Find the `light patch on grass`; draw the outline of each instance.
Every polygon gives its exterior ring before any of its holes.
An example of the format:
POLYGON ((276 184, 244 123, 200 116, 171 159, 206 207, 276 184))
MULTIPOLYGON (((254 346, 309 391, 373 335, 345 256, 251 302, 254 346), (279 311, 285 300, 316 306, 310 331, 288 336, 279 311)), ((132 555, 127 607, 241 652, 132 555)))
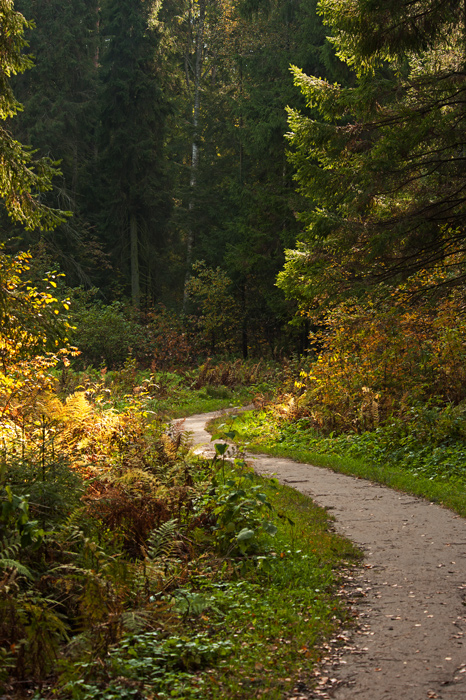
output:
MULTIPOLYGON (((247 447, 250 452, 261 452, 279 457, 287 457, 305 463, 327 468, 337 472, 370 480, 443 505, 466 518, 466 483, 456 478, 450 480, 443 478, 425 476, 417 470, 388 460, 376 462, 347 454, 351 446, 350 441, 346 451, 344 436, 324 438, 316 435, 315 431, 295 426, 294 435, 292 429, 288 428, 289 435, 284 434, 278 421, 274 421, 268 413, 264 412, 243 413, 235 422, 234 428, 237 433, 236 440, 247 447), (319 451, 319 447, 324 448, 326 452, 319 451)), ((214 425, 209 429, 216 429, 214 425)))

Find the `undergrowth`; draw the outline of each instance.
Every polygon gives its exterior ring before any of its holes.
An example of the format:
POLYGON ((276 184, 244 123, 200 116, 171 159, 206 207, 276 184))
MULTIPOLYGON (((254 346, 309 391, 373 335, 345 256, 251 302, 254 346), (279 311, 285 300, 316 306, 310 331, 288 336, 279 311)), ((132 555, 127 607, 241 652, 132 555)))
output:
POLYGON ((74 480, 62 469, 46 469, 39 479, 49 496, 65 480, 68 484, 68 507, 47 521, 47 530, 38 527, 43 504, 15 494, 26 489, 28 467, 24 462, 7 470, 1 516, 0 647, 2 655, 2 690, 4 698, 139 698, 144 697, 167 698, 245 697, 246 692, 278 699, 299 679, 308 679, 320 644, 335 631, 348 614, 335 596, 338 580, 335 571, 358 556, 351 544, 328 531, 327 515, 304 497, 274 482, 257 478, 241 459, 232 466, 222 460, 223 445, 217 446, 218 457, 212 463, 188 456, 183 433, 137 433, 140 426, 134 418, 118 432, 116 448, 83 473, 70 467, 74 480))
MULTIPOLYGON (((228 556, 224 546, 219 546, 223 556, 216 558, 204 556, 189 568, 189 576, 158 596, 158 604, 171 618, 161 627, 127 634, 104 655, 67 665, 68 679, 58 697, 89 698, 97 697, 114 698, 139 697, 174 698, 237 698, 252 697, 281 698, 300 682, 300 688, 310 687, 312 670, 320 655, 322 643, 338 630, 342 623, 350 624, 347 611, 338 594, 339 569, 357 560, 359 556, 351 544, 329 531, 326 513, 303 496, 274 482, 252 477, 250 489, 258 488, 270 497, 277 529, 273 537, 263 533, 257 538, 245 540, 249 544, 243 552, 235 546, 228 556)), ((221 477, 218 485, 245 478, 244 466, 240 466, 239 471, 226 468, 225 478, 221 477)), ((240 521, 236 536, 244 530, 240 521)))
POLYGON ((68 366, 55 373, 58 393, 67 396, 77 391, 84 392, 85 396, 103 408, 111 408, 121 413, 136 403, 144 411, 159 418, 174 418, 257 402, 261 404, 273 396, 280 382, 288 381, 292 383, 292 363, 246 362, 238 360, 214 363, 210 359, 195 369, 181 368, 177 371, 159 370, 140 370, 135 359, 130 356, 120 370, 96 369, 90 366, 80 372, 68 366))
MULTIPOLYGON (((333 597, 336 581, 333 570, 356 556, 351 546, 329 532, 323 516, 308 503, 282 505, 284 490, 275 483, 258 480, 240 459, 232 468, 222 459, 227 445, 218 445, 215 461, 205 461, 191 454, 182 421, 169 426, 162 412, 175 413, 190 394, 229 403, 236 390, 248 389, 260 403, 273 388, 278 368, 257 363, 207 363, 196 372, 141 372, 132 358, 118 371, 87 369, 79 373, 71 369, 64 353, 35 357, 35 348, 43 346, 42 328, 30 327, 31 353, 23 360, 18 353, 26 335, 3 345, 4 367, 0 371, 0 686, 3 699, 173 698, 244 697, 250 690, 274 699, 292 687, 298 676, 308 674, 317 656, 316 646, 336 628, 346 612, 333 597)), ((287 365, 279 376, 287 376, 287 365)))

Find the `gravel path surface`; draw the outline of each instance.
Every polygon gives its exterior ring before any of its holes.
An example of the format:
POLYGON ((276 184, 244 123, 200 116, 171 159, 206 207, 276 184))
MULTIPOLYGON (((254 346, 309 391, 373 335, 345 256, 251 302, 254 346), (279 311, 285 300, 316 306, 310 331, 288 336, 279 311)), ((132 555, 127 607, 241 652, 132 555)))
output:
MULTIPOLYGON (((320 684, 320 689, 307 694, 297 693, 296 699, 331 697, 337 700, 392 700, 466 700, 466 520, 439 506, 367 481, 335 473, 329 470, 284 459, 260 455, 247 455, 258 473, 276 476, 279 480, 306 494, 334 515, 336 529, 361 547, 365 554, 364 565, 351 583, 359 617, 359 627, 350 645, 328 664, 328 681, 320 684)), ((210 436, 204 429, 206 421, 220 414, 214 413, 193 416, 185 420, 184 428, 192 433, 197 449, 213 451, 210 436)))

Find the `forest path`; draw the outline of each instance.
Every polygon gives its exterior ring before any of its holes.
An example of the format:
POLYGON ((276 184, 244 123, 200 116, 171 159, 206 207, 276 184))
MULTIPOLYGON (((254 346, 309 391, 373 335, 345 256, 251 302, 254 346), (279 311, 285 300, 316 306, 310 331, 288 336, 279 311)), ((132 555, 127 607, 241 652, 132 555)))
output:
MULTIPOLYGON (((334 515, 336 530, 360 546, 365 556, 364 565, 354 576, 349 593, 355 600, 360 623, 351 643, 323 669, 329 680, 314 691, 296 692, 295 700, 309 698, 334 698, 338 700, 393 700, 464 700, 466 692, 466 520, 439 506, 367 481, 335 473, 327 469, 264 455, 247 455, 257 473, 272 476, 307 495, 334 515)), ((184 429, 191 432, 196 450, 214 454, 210 436, 204 429, 206 422, 220 413, 195 415, 185 420, 184 429)))

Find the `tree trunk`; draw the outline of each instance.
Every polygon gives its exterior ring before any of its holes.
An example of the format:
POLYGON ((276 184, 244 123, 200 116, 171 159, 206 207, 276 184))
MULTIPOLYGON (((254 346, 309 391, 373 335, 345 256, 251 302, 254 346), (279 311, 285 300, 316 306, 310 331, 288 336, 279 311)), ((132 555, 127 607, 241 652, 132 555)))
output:
POLYGON ((195 46, 194 81, 193 107, 192 116, 193 131, 191 151, 190 193, 188 206, 189 216, 186 249, 186 271, 183 301, 183 312, 186 312, 188 299, 187 286, 191 275, 192 255, 194 243, 194 230, 192 218, 195 204, 195 193, 197 182, 199 159, 198 131, 199 127, 200 103, 200 94, 204 53, 204 36, 205 22, 206 0, 201 0, 199 4, 199 20, 195 46))
POLYGON ((137 218, 135 214, 130 214, 130 233, 131 255, 131 295, 133 307, 139 307, 140 301, 140 288, 139 265, 139 261, 138 257, 139 253, 138 230, 137 218))

